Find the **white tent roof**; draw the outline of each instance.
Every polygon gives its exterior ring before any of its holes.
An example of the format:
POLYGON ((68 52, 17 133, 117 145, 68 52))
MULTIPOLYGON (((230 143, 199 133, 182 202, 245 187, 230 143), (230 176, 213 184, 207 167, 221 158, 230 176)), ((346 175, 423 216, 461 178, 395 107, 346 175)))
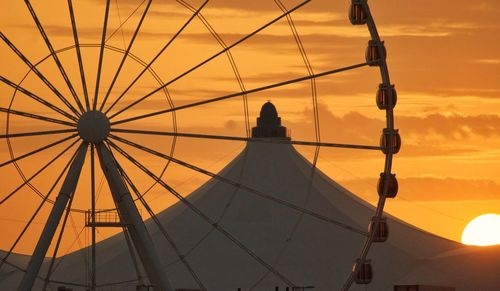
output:
MULTIPOLYGON (((316 290, 339 290, 347 277, 364 241, 364 237, 357 233, 289 208, 217 180, 212 179, 186 198, 220 225, 255 254, 296 286, 314 286, 316 290)), ((430 234, 389 216, 388 221, 390 233, 388 242, 375 244, 369 254, 374 270, 374 280, 368 285, 353 285, 352 290, 391 290, 396 284, 455 286, 459 290, 497 290, 500 285, 500 246, 483 248, 466 246, 430 234)), ((375 209, 343 188, 318 170, 313 172, 310 164, 291 145, 262 143, 249 143, 243 152, 221 171, 220 175, 276 197, 364 231, 375 209)), ((285 282, 182 204, 178 203, 160 213, 158 217, 196 274, 208 290, 224 291, 249 290, 274 290, 276 285, 285 290, 285 282)), ((117 235, 97 245, 98 260, 97 283, 103 284, 137 279, 123 235, 117 235)), ((195 281, 156 226, 149 220, 147 224, 168 277, 174 288, 198 288, 195 281)), ((53 276, 54 280, 86 285, 85 266, 81 252, 66 255, 53 276)), ((9 290, 17 285, 21 272, 4 267, 0 272, 0 289, 9 290)), ((110 290, 127 290, 125 284, 110 290)), ((131 281, 129 289, 134 291, 136 283, 131 281)), ((25 260, 18 263, 25 267, 25 260)))

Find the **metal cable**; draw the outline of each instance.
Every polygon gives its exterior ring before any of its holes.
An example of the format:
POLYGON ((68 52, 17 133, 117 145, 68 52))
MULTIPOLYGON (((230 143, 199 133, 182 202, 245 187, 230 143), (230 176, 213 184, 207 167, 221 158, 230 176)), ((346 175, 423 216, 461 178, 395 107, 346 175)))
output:
POLYGON ((218 224, 193 204, 186 199, 174 189, 165 183, 165 182, 155 175, 143 165, 111 141, 108 141, 110 145, 114 148, 135 165, 145 173, 153 179, 158 181, 158 183, 166 189, 180 201, 201 218, 217 230, 234 244, 249 255, 256 261, 271 272, 282 281, 289 286, 296 286, 290 280, 270 265, 259 256, 251 250, 219 224, 218 224))
MULTIPOLYGON (((277 17, 239 40, 205 60, 181 74, 171 80, 162 86, 155 89, 144 96, 136 100, 119 111, 111 116, 110 115, 110 119, 115 117, 134 106, 143 101, 162 89, 162 87, 168 86, 182 78, 211 61, 215 59, 219 56, 224 53, 228 50, 236 46, 249 39, 258 33, 275 23, 288 14, 293 12, 297 10, 305 5, 312 0, 305 0, 295 7, 287 12, 277 17)), ((241 92, 236 96, 240 96, 243 94, 247 94, 251 92, 241 92)))
MULTIPOLYGON (((112 134, 109 136, 113 139, 150 153, 159 157, 170 160, 175 163, 218 180, 234 187, 242 189, 260 197, 299 212, 304 213, 321 220, 325 221, 366 237, 367 232, 349 225, 301 207, 284 200, 277 198, 272 195, 267 194, 232 180, 196 166, 194 165, 169 156, 130 141, 112 134)), ((114 143, 110 142, 112 146, 114 143)))
MULTIPOLYGON (((306 76, 297 78, 260 87, 248 90, 244 92, 238 92, 226 95, 192 103, 176 107, 171 109, 167 109, 133 117, 111 122, 111 125, 115 125, 142 119, 163 114, 168 113, 174 111, 181 110, 202 105, 216 102, 240 96, 243 94, 247 94, 259 92, 299 82, 328 75, 330 75, 342 72, 351 70, 370 65, 366 62, 341 68, 330 70, 310 76, 306 76)), ((137 104, 139 100, 144 100, 144 97, 138 100, 133 104, 137 104)), ((127 108, 124 108, 124 110, 130 108, 130 104, 127 108)), ((170 83, 166 83, 166 85, 170 83)))
MULTIPOLYGON (((215 221, 218 224, 220 224, 228 210, 231 205, 236 197, 236 196, 240 189, 236 187, 232 187, 234 188, 230 197, 226 203, 225 203, 223 211, 215 221)), ((185 257, 189 256, 192 252, 198 248, 204 240, 208 238, 211 233, 215 230, 214 228, 210 228, 196 243, 185 252, 185 257)), ((245 167, 243 166, 241 168, 240 166, 239 180, 241 180, 244 174, 244 171, 245 167)), ((243 165, 246 163, 247 157, 247 152, 244 152, 243 157, 243 165)), ((171 265, 177 262, 178 261, 173 261, 168 264, 171 265)))
MULTIPOLYGON (((238 68, 231 52, 228 48, 226 44, 217 32, 203 15, 200 11, 197 15, 200 20, 207 29, 225 51, 231 65, 234 75, 238 82, 240 89, 243 93, 246 90, 244 83, 238 68)), ((243 101, 246 133, 247 137, 251 137, 251 131, 249 113, 248 98, 247 94, 242 94, 243 101)), ((197 10, 184 0, 178 0, 176 1, 191 11, 194 12, 197 10)))
MULTIPOLYGON (((292 17, 290 14, 287 14, 286 18, 293 35, 296 43, 298 47, 304 63, 308 72, 309 76, 314 76, 314 71, 310 62, 303 44, 292 17)), ((315 130, 316 142, 321 142, 320 131, 320 126, 318 106, 317 95, 316 78, 310 78, 311 85, 311 89, 313 108, 314 126, 315 130)), ((319 145, 316 149, 312 164, 315 168, 318 158, 320 148, 319 145)), ((274 0, 278 7, 284 12, 288 11, 284 5, 280 0, 274 0)))
POLYGON ((118 166, 118 168, 124 179, 129 185, 132 189, 142 204, 146 209, 151 217, 154 223, 155 223, 162 234, 171 246, 174 251, 178 257, 180 259, 200 288, 205 291, 207 290, 203 283, 201 281, 199 277, 191 266, 190 266, 185 257, 175 243, 172 238, 163 226, 152 209, 143 197, 140 192, 130 178, 123 169, 118 163, 119 162, 115 160, 118 166))
POLYGON ((150 70, 152 65, 163 53, 175 40, 184 30, 191 22, 195 18, 197 13, 203 9, 209 0, 205 0, 205 1, 200 7, 184 24, 160 50, 140 73, 135 78, 119 96, 115 100, 104 113, 108 114, 110 111, 124 96, 140 78, 146 70, 150 70))
POLYGON ((116 29, 106 38, 105 43, 107 43, 122 27, 138 10, 146 1, 147 0, 143 0, 133 11, 116 29))
MULTIPOLYGON (((148 0, 148 2, 145 9, 134 32, 132 37, 119 65, 111 82, 108 86, 108 89, 103 100, 99 109, 99 111, 102 111, 105 104, 108 99, 113 88, 123 67, 129 53, 133 45, 141 27, 146 16, 150 6, 152 2, 152 0, 148 0)), ((122 35, 124 41, 123 33, 122 29, 122 35)))
MULTIPOLYGON (((318 109, 317 98, 316 82, 315 78, 310 79, 311 83, 314 124, 316 143, 318 144, 315 149, 309 181, 302 207, 305 208, 309 200, 313 186, 316 170, 316 164, 318 160, 320 147, 319 144, 321 142, 320 135, 320 129, 318 109)), ((314 75, 314 72, 310 63, 304 47, 291 15, 287 15, 287 21, 300 52, 304 63, 310 76, 314 75)), ((300 212, 296 220, 291 229, 289 234, 277 256, 273 264, 274 267, 278 264, 288 247, 304 216, 304 212, 300 212)), ((250 291, 255 289, 258 285, 261 282, 270 274, 266 272, 250 289, 250 291)), ((277 6, 285 13, 287 10, 283 3, 279 0, 274 0, 277 6)))

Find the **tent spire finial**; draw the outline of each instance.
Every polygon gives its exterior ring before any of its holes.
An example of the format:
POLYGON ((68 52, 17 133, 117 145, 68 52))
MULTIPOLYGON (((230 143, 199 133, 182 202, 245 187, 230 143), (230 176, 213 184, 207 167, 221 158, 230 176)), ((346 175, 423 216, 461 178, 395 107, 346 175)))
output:
POLYGON ((275 106, 269 100, 261 107, 260 115, 257 119, 257 126, 252 128, 252 137, 257 138, 288 138, 287 133, 287 128, 281 125, 281 118, 279 117, 275 106))

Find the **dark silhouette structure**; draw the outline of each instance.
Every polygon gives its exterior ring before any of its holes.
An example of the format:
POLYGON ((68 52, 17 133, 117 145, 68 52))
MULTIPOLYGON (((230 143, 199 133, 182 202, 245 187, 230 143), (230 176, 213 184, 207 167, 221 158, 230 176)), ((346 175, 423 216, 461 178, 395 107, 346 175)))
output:
POLYGON ((257 126, 252 128, 252 138, 290 138, 287 134, 287 128, 281 125, 281 119, 278 115, 276 108, 269 100, 262 107, 260 111, 260 115, 257 119, 257 126))

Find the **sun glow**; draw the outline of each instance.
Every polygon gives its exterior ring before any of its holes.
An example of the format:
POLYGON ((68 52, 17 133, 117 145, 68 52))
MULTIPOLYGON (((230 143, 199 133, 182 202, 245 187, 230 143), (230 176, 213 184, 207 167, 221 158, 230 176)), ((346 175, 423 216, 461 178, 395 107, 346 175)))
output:
POLYGON ((485 214, 475 218, 471 221, 468 224, 464 229, 461 240, 463 244, 472 245, 482 246, 495 245, 500 244, 500 214, 485 214))

